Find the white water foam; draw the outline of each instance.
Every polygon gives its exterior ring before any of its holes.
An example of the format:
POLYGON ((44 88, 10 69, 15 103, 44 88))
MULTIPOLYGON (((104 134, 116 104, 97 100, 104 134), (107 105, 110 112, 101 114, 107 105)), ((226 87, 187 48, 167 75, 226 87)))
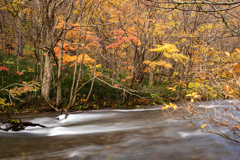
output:
POLYGON ((60 126, 59 126, 51 128, 36 128, 30 127, 27 129, 26 127, 26 130, 20 132, 31 133, 41 135, 50 136, 69 135, 74 135, 91 134, 108 132, 121 131, 132 130, 142 128, 141 126, 130 126, 125 123, 117 123, 113 125, 91 125, 73 126, 68 127, 60 126))
POLYGON ((141 128, 137 126, 126 126, 126 124, 124 123, 118 123, 113 126, 112 125, 110 126, 91 125, 80 126, 66 127, 56 127, 49 130, 48 136, 68 135, 72 135, 87 134, 101 133, 106 132, 122 131, 122 130, 126 131, 127 130, 131 130, 141 128))
POLYGON ((31 121, 31 122, 35 123, 39 123, 43 125, 47 126, 47 128, 42 128, 38 126, 36 127, 28 127, 24 130, 20 132, 23 132, 35 134, 49 136, 67 135, 88 134, 106 132, 120 131, 123 130, 129 130, 141 128, 140 126, 131 126, 131 124, 123 123, 119 123, 108 125, 110 124, 101 124, 93 125, 89 124, 90 122, 91 121, 95 120, 99 120, 116 117, 121 114, 117 113, 91 113, 87 112, 89 113, 71 114, 69 115, 67 119, 62 120, 58 120, 54 118, 36 118, 31 121), (87 124, 85 123, 81 125, 82 122, 89 122, 87 124), (78 125, 73 125, 76 124, 78 125))
POLYGON ((177 133, 179 134, 181 138, 191 137, 195 136, 199 136, 204 135, 202 131, 200 130, 196 130, 198 131, 190 132, 185 132, 181 131, 177 133))
POLYGON ((158 110, 162 110, 162 108, 160 107, 156 107, 158 108, 153 108, 139 109, 120 109, 106 110, 101 110, 104 111, 113 111, 116 112, 114 111, 119 112, 136 112, 149 111, 158 110))

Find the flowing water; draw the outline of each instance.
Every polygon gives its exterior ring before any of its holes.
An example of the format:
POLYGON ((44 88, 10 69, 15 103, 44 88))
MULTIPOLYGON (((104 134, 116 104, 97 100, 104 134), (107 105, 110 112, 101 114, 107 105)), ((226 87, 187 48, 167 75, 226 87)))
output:
MULTIPOLYGON (((67 119, 61 120, 56 120, 57 113, 46 113, 31 115, 27 115, 19 116, 25 121, 30 121, 34 123, 39 123, 47 126, 47 128, 35 127, 28 127, 24 130, 19 132, 9 131, 0 131, 0 159, 70 159, 77 160, 81 159, 94 160, 163 160, 167 159, 176 160, 199 159, 223 160, 227 159, 231 160, 240 159, 240 145, 214 134, 204 133, 188 121, 173 118, 168 115, 166 111, 162 111, 160 106, 145 106, 144 109, 99 110, 95 111, 71 113, 67 119)), ((206 104, 205 107, 213 107, 213 104, 206 104)), ((228 102, 222 105, 229 106, 228 102)))

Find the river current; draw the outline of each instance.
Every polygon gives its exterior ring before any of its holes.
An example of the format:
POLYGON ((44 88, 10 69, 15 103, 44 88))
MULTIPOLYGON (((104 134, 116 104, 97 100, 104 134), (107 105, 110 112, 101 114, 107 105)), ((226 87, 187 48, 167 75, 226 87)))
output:
MULTIPOLYGON (((30 115, 17 116, 24 121, 29 121, 47 126, 47 128, 35 127, 28 127, 24 130, 19 132, 9 131, 0 131, 0 159, 25 159, 68 159, 77 160, 81 159, 86 160, 165 160, 186 160, 190 159, 203 160, 208 159, 215 160, 236 160, 240 159, 240 144, 231 141, 217 135, 202 132, 201 130, 187 120, 184 120, 174 115, 169 115, 166 111, 162 111, 161 106, 145 106, 139 109, 123 109, 99 110, 84 112, 78 112, 70 113, 67 119, 61 120, 56 120, 57 113, 45 113, 30 115)), ((217 107, 217 103, 209 102, 205 102, 204 107, 217 107)), ((225 101, 221 101, 221 106, 230 107, 229 103, 225 101)), ((198 107, 202 107, 202 104, 197 104, 198 107)), ((202 124, 201 119, 197 123, 202 124)))

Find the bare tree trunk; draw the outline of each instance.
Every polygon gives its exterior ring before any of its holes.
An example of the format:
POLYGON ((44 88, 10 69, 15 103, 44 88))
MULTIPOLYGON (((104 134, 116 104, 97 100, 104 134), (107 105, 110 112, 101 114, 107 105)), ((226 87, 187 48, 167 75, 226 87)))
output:
POLYGON ((184 92, 182 96, 183 99, 185 95, 186 95, 188 87, 190 81, 189 80, 189 74, 191 70, 192 64, 192 51, 189 52, 191 52, 190 55, 190 56, 187 69, 186 74, 186 84, 184 92))
POLYGON ((15 42, 14 55, 19 56, 23 56, 23 52, 24 44, 23 35, 22 31, 21 26, 24 26, 25 22, 25 14, 21 9, 18 14, 18 18, 20 18, 16 20, 15 35, 15 42))
POLYGON ((16 26, 15 29, 15 42, 14 51, 14 55, 19 56, 23 56, 23 35, 21 29, 16 26))
POLYGON ((62 81, 61 77, 62 75, 62 64, 63 54, 62 56, 63 52, 63 46, 65 39, 66 31, 67 23, 71 15, 73 6, 73 0, 72 2, 70 5, 71 5, 67 14, 65 18, 64 25, 63 29, 64 29, 62 38, 60 46, 59 59, 58 70, 57 74, 58 72, 57 79, 57 90, 56 101, 56 105, 58 108, 61 104, 62 98, 62 89, 61 85, 62 81))
POLYGON ((90 90, 85 102, 89 102, 88 101, 92 92, 93 87, 95 78, 96 76, 96 67, 97 55, 95 55, 94 69, 94 74, 93 72, 94 76, 93 74, 94 79, 92 81, 90 90))
MULTIPOLYGON (((43 78, 41 92, 42 90, 41 94, 49 104, 50 106, 56 110, 56 108, 52 107, 49 102, 50 98, 48 97, 50 96, 51 82, 53 77, 52 72, 52 67, 53 69, 52 62, 53 56, 55 56, 54 50, 53 50, 56 44, 54 38, 56 38, 55 35, 55 29, 57 22, 57 18, 54 16, 59 15, 56 9, 60 6, 57 6, 58 1, 50 1, 46 3, 44 3, 43 7, 45 7, 46 11, 44 16, 45 16, 44 22, 46 25, 46 29, 45 44, 44 42, 47 51, 46 51, 44 67, 44 73, 43 78)), ((63 4, 64 3, 60 3, 59 5, 63 4)))
POLYGON ((52 78, 52 63, 51 65, 52 58, 53 58, 51 53, 50 52, 52 51, 48 51, 46 54, 45 58, 44 71, 42 86, 41 95, 47 100, 49 100, 50 91, 52 78))
POLYGON ((181 64, 180 78, 178 93, 177 96, 178 101, 179 100, 181 99, 181 93, 183 80, 183 76, 184 70, 183 72, 184 66, 185 65, 181 64))

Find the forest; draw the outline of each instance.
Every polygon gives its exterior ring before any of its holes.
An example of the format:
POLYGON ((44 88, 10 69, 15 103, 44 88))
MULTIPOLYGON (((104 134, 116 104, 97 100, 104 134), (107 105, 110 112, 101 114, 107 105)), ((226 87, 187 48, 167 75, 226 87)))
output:
POLYGON ((97 109, 111 107, 148 105, 163 104, 168 108, 176 106, 169 102, 186 101, 202 101, 220 99, 235 99, 239 97, 240 51, 240 1, 216 0, 212 1, 150 0, 0 0, 0 58, 0 96, 1 114, 26 112, 59 111, 63 109, 74 110, 80 110, 97 109))

